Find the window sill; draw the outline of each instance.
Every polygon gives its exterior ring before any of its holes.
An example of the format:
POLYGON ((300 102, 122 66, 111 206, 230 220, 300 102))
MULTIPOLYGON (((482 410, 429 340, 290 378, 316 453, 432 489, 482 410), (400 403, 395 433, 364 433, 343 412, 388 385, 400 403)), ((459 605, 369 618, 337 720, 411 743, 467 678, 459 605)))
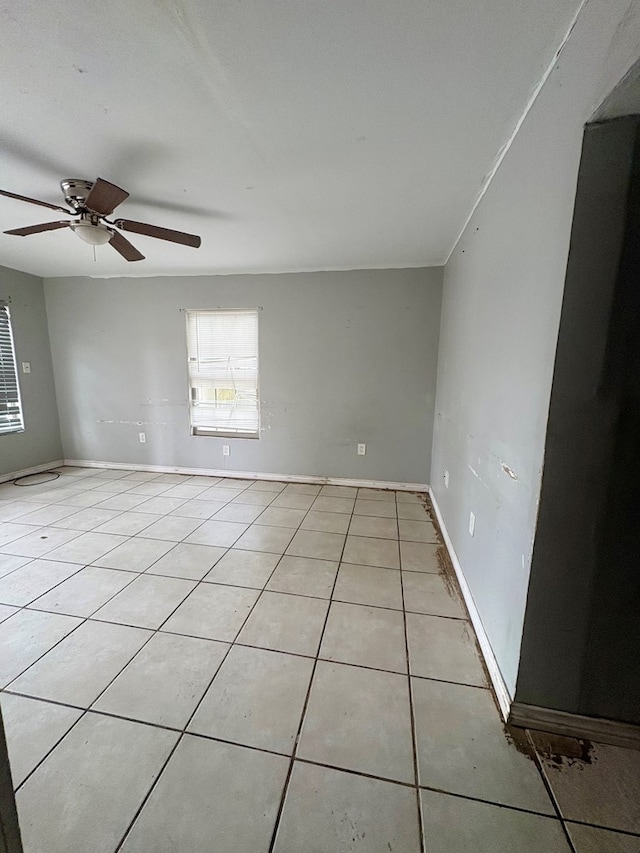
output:
POLYGON ((246 432, 248 433, 227 432, 216 430, 209 430, 201 428, 191 428, 191 436, 204 437, 213 437, 231 439, 241 439, 258 440, 260 436, 258 432, 252 433, 246 432))

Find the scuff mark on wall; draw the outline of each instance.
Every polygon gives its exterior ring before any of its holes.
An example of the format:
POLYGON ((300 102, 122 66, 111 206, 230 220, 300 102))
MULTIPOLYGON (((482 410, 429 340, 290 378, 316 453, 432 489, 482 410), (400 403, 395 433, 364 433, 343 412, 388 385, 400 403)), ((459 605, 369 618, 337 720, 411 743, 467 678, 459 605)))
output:
POLYGON ((518 477, 515 473, 506 463, 502 462, 501 464, 501 468, 505 474, 515 481, 517 481, 518 477))
POLYGON ((179 406, 186 406, 188 402, 186 398, 179 400, 172 400, 168 398, 163 398, 156 400, 151 399, 153 398, 148 398, 141 401, 141 406, 158 406, 162 405, 179 406))
POLYGON ((124 425, 147 426, 167 426, 166 422, 147 422, 135 420, 119 420, 97 419, 95 423, 113 425, 111 424, 124 425))

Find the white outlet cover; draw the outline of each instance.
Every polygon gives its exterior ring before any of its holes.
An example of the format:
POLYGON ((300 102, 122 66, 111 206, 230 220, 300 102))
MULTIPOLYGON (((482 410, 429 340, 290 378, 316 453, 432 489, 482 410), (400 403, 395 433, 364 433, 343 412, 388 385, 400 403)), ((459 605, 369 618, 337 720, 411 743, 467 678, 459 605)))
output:
POLYGON ((444 473, 444 483, 446 488, 450 487, 449 486, 449 472, 446 470, 444 473))
POLYGON ((230 454, 230 446, 226 445, 223 445, 223 456, 229 456, 230 454))
POLYGON ((142 432, 140 432, 139 435, 139 439, 140 443, 146 443, 146 433, 142 432))
POLYGON ((473 538, 475 531, 476 518, 473 512, 470 513, 469 524, 469 533, 473 538))
POLYGON ((359 443, 358 446, 357 451, 358 455, 365 455, 366 453, 366 444, 362 443, 359 443))
POLYGON ((31 373, 31 367, 29 362, 22 362, 22 373, 27 374, 31 373))

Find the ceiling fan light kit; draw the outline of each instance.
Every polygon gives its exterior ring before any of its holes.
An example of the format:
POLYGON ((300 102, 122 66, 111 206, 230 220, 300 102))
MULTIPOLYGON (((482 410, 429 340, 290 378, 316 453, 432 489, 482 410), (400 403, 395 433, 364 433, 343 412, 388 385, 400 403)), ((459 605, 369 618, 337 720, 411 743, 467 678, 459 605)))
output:
POLYGON ((106 218, 129 196, 128 192, 98 177, 94 183, 82 179, 68 178, 62 180, 60 184, 66 202, 70 209, 0 189, 0 195, 62 212, 78 219, 71 221, 56 221, 9 230, 3 233, 16 236, 27 236, 37 233, 68 227, 85 242, 95 246, 108 243, 127 261, 143 260, 144 256, 122 235, 118 229, 197 248, 202 244, 199 236, 130 220, 118 219, 113 222, 106 218))
POLYGON ((92 245, 103 245, 107 243, 112 239, 114 232, 106 226, 99 223, 93 223, 89 220, 82 219, 78 222, 70 223, 70 227, 78 237, 80 237, 83 241, 92 245))

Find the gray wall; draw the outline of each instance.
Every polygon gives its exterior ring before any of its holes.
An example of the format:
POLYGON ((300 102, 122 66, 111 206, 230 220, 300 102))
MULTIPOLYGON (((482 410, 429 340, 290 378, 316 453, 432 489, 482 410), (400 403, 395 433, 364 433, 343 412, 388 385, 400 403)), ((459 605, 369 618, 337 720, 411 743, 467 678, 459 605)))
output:
POLYGON ((24 432, 0 436, 0 475, 59 460, 62 456, 62 452, 50 351, 42 279, 0 266, 0 300, 9 301, 16 354, 19 370, 19 380, 25 427, 24 432), (31 363, 31 374, 23 374, 19 366, 22 361, 31 363))
POLYGON ((426 483, 429 477, 442 283, 441 268, 297 274, 93 280, 84 278, 46 280, 45 290, 65 458, 295 475, 312 475, 426 483), (184 309, 249 308, 261 308, 259 321, 262 430, 260 440, 191 437, 188 423, 184 309), (357 442, 367 443, 366 456, 357 456, 357 442), (222 457, 223 442, 232 446, 230 458, 222 457), (141 429, 148 435, 144 446, 137 439, 141 429))
POLYGON ((431 480, 435 495, 508 689, 515 689, 542 470, 548 407, 584 124, 637 58, 640 48, 639 6, 624 0, 591 0, 584 8, 570 38, 446 266, 431 480), (469 511, 477 516, 475 537, 468 534, 469 511), (451 472, 449 489, 443 483, 444 470, 451 472))

